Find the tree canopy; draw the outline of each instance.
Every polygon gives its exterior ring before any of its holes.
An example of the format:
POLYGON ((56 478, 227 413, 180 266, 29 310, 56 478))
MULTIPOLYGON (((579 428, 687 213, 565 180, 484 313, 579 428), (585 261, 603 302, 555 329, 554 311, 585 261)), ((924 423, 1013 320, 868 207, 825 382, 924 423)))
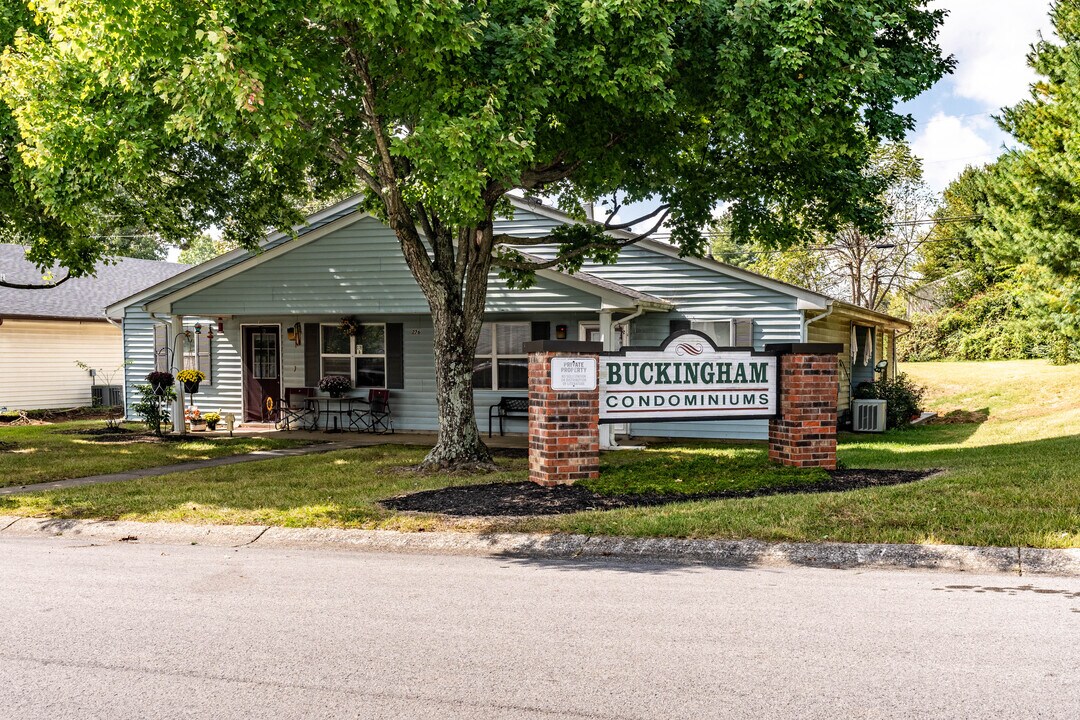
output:
POLYGON ((1043 39, 1033 47, 1028 62, 1041 78, 1032 86, 1031 97, 1004 111, 998 123, 1023 145, 999 159, 989 189, 988 217, 991 224, 978 232, 977 240, 999 260, 1018 266, 1022 276, 1035 291, 1029 296, 1031 310, 1053 319, 1061 331, 1075 339, 1080 338, 1080 206, 1076 203, 1080 193, 1080 0, 1060 0, 1053 6, 1051 15, 1057 39, 1043 39))
MULTIPOLYGON (((491 269, 500 268, 522 284, 542 265, 574 271, 587 257, 609 262, 632 236, 616 240, 604 230, 652 230, 665 221, 684 253, 703 254, 703 229, 720 201, 729 201, 733 232, 785 246, 848 223, 869 231, 881 224, 880 177, 863 172, 879 139, 900 140, 912 121, 894 106, 930 87, 951 65, 935 42, 944 11, 927 9, 925 0, 519 0, 297 0, 185 2, 113 0, 42 0, 36 6, 47 33, 20 31, 3 59, 0 83, 22 138, 19 152, 37 200, 63 224, 85 228, 101 206, 119 195, 143 208, 146 224, 165 239, 182 241, 215 224, 226 240, 253 246, 267 227, 286 228, 302 219, 298 210, 309 199, 360 187, 369 210, 391 226, 433 313, 442 434, 432 457, 487 458, 472 418, 471 370, 491 269), (493 217, 513 212, 505 196, 514 190, 552 195, 579 218, 582 201, 606 202, 609 210, 650 197, 660 206, 644 223, 570 224, 543 238, 508 238, 493 233, 493 217), (516 249, 531 243, 556 243, 559 255, 538 265, 516 249)), ((84 259, 60 253, 61 261, 77 265, 84 259)))

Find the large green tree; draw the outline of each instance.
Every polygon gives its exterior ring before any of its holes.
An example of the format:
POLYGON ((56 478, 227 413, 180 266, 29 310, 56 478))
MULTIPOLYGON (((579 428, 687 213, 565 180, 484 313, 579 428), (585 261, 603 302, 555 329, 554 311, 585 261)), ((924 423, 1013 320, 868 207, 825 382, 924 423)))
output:
POLYGON ((1011 268, 1002 266, 993 260, 983 245, 984 239, 994 232, 987 215, 989 202, 988 188, 993 179, 994 165, 980 167, 968 167, 946 187, 939 206, 932 215, 933 227, 919 249, 919 261, 916 268, 921 278, 920 286, 912 290, 914 296, 929 305, 955 305, 965 301, 1011 274, 1011 268))
POLYGON ((1032 86, 1031 97, 1004 111, 999 124, 1023 145, 999 159, 989 191, 988 226, 977 233, 977 241, 1001 261, 1018 266, 1018 272, 1030 285, 1029 303, 1031 310, 1052 319, 1063 333, 1075 340, 1080 338, 1080 204, 1076 201, 1080 195, 1080 0, 1059 0, 1052 8, 1051 15, 1056 37, 1040 40, 1029 55, 1029 63, 1041 78, 1032 86))
POLYGON ((180 2, 173 0, 43 0, 38 5, 50 39, 23 33, 3 61, 3 88, 25 142, 20 152, 44 205, 63 220, 78 221, 86 206, 122 187, 158 208, 171 200, 181 209, 147 221, 166 236, 213 222, 230 238, 251 246, 266 226, 295 223, 305 187, 322 197, 355 185, 365 193, 367 208, 388 223, 431 309, 441 436, 427 463, 446 466, 490 462, 474 420, 471 378, 490 272, 499 268, 523 284, 545 264, 573 271, 587 258, 612 260, 618 248, 665 221, 686 253, 701 254, 706 244, 700 232, 718 202, 731 201, 733 230, 783 244, 808 238, 812 230, 851 222, 870 229, 880 220, 879 184, 862 171, 877 139, 899 139, 912 124, 894 105, 925 90, 949 68, 934 40, 944 13, 927 9, 925 0, 374 0, 298 0, 180 2), (660 207, 641 223, 575 224, 542 238, 506 238, 493 232, 493 218, 512 212, 505 196, 514 190, 553 195, 579 215, 582 201, 632 202, 652 198, 660 207), (558 257, 539 265, 514 248, 539 243, 558 243, 558 257), (605 230, 632 228, 639 233, 615 240, 605 230))

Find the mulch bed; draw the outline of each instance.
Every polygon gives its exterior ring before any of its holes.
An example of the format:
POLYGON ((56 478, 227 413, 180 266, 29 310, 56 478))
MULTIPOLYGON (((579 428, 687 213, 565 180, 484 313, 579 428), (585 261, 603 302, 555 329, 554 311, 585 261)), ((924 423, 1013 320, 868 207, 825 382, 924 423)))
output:
POLYGON ((747 491, 726 491, 704 494, 665 494, 601 495, 579 485, 543 487, 531 482, 489 484, 469 486, 457 486, 415 493, 381 501, 382 506, 399 511, 430 512, 453 516, 524 516, 564 514, 592 510, 608 510, 627 507, 654 506, 695 500, 744 498, 783 494, 833 492, 894 485, 914 482, 938 472, 934 470, 913 471, 897 470, 838 470, 830 472, 830 478, 819 483, 765 488, 747 491))
POLYGON ((137 431, 129 428, 121 427, 109 428, 111 427, 99 427, 97 428, 69 429, 65 430, 53 430, 52 433, 66 435, 93 436, 120 436, 131 435, 137 431))
POLYGON ((86 442, 101 443, 133 444, 135 443, 150 444, 184 442, 198 439, 197 436, 189 435, 184 436, 178 435, 171 435, 157 436, 152 434, 136 433, 131 434, 100 434, 86 437, 86 442))

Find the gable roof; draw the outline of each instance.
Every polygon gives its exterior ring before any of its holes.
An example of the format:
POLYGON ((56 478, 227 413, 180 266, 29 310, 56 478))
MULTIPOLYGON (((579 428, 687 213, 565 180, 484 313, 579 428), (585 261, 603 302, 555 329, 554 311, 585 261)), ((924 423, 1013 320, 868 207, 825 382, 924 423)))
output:
MULTIPOLYGON (((122 316, 123 308, 135 304, 146 306, 155 301, 178 298, 231 276, 302 244, 312 241, 333 230, 368 216, 360 210, 360 195, 355 195, 311 215, 304 224, 293 228, 291 232, 273 232, 262 242, 258 253, 238 249, 191 268, 173 278, 165 279, 141 292, 118 299, 106 309, 111 316, 122 316), (263 257, 268 250, 278 250, 267 257, 263 257)), ((793 297, 797 300, 799 310, 827 310, 836 304, 841 310, 911 327, 907 321, 886 314, 864 309, 811 290, 712 259, 681 255, 677 246, 649 238, 637 241, 636 246, 700 267, 793 297)), ((571 274, 549 269, 536 273, 561 283, 592 291, 610 304, 614 300, 631 300, 633 305, 645 305, 654 310, 675 308, 672 301, 646 293, 584 271, 571 274)), ((514 207, 563 223, 578 221, 555 207, 512 195, 507 197, 514 207)), ((614 237, 631 238, 634 234, 624 231, 608 231, 614 237)))
MULTIPOLYGON (((113 264, 97 263, 94 276, 69 279, 53 289, 19 289, 0 287, 0 318, 23 318, 103 321, 106 306, 149 286, 166 280, 191 267, 185 264, 130 258, 117 258, 113 264)), ((27 284, 42 283, 42 273, 25 258, 26 246, 0 244, 0 273, 7 281, 27 284)), ((62 277, 63 270, 58 269, 53 273, 58 277, 62 277)))
MULTIPOLYGON (((124 308, 133 305, 144 305, 160 297, 245 261, 254 254, 245 248, 238 248, 194 266, 185 266, 185 270, 169 278, 164 278, 148 287, 118 298, 108 305, 105 310, 108 317, 122 318, 124 308)), ((353 196, 309 216, 304 224, 294 227, 291 232, 273 231, 259 244, 259 252, 269 250, 306 234, 317 230, 355 212, 359 205, 360 196, 353 196)))
MULTIPOLYGON (((835 299, 820 293, 758 274, 748 270, 711 259, 681 255, 678 246, 645 237, 634 245, 701 267, 794 297, 801 301, 800 309, 823 310, 835 299)), ((562 222, 579 222, 559 209, 519 198, 511 197, 511 202, 516 208, 535 213, 562 222)), ((607 232, 614 236, 628 239, 635 236, 632 232, 611 230, 607 232)))

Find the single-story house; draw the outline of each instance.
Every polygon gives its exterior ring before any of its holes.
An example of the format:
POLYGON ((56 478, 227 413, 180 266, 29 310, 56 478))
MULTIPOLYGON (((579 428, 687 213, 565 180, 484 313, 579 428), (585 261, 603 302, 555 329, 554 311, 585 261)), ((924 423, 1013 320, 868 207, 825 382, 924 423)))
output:
MULTIPOLYGON (((182 264, 120 257, 112 264, 98 264, 95 276, 70 279, 51 289, 18 289, 0 286, 0 406, 12 409, 44 409, 67 408, 91 405, 93 384, 101 384, 103 377, 99 373, 94 377, 76 365, 77 360, 106 373, 119 368, 125 358, 121 326, 104 315, 106 306, 174 276, 189 267, 182 264)), ((0 243, 0 275, 10 283, 41 284, 43 274, 25 258, 25 246, 0 243)), ((116 372, 116 383, 122 383, 122 372, 116 372)))
MULTIPOLYGON (((351 199, 313 215, 295 234, 276 233, 265 240, 259 253, 236 250, 192 268, 108 307, 109 316, 123 324, 129 399, 150 370, 181 368, 176 340, 184 344, 185 366, 200 367, 208 376, 195 400, 201 409, 233 413, 240 423, 274 420, 267 408, 293 388, 314 388, 325 374, 349 376, 358 396, 370 388, 389 388, 395 427, 400 430, 429 431, 438 429, 431 321, 426 301, 405 263, 394 233, 351 199), (341 332, 342 318, 353 318, 358 325, 354 335, 341 332)), ((768 343, 801 342, 843 343, 840 407, 846 408, 852 387, 874 377, 875 363, 886 358, 895 373, 895 336, 909 329, 909 323, 712 260, 680 256, 677 247, 647 239, 623 249, 616 265, 591 264, 572 275, 553 270, 540 271, 532 288, 514 290, 492 272, 483 332, 476 355, 475 399, 482 430, 486 428, 488 407, 506 396, 526 396, 527 374, 523 342, 535 339, 601 340, 607 349, 658 344, 675 329, 690 328, 706 331, 718 345, 762 347, 768 343)), ((634 425, 616 430, 641 436, 762 439, 768 432, 764 420, 634 425)), ((496 231, 533 238, 570 219, 554 208, 515 198, 513 218, 498 221, 496 231)), ((525 431, 523 422, 509 428, 525 431)))

